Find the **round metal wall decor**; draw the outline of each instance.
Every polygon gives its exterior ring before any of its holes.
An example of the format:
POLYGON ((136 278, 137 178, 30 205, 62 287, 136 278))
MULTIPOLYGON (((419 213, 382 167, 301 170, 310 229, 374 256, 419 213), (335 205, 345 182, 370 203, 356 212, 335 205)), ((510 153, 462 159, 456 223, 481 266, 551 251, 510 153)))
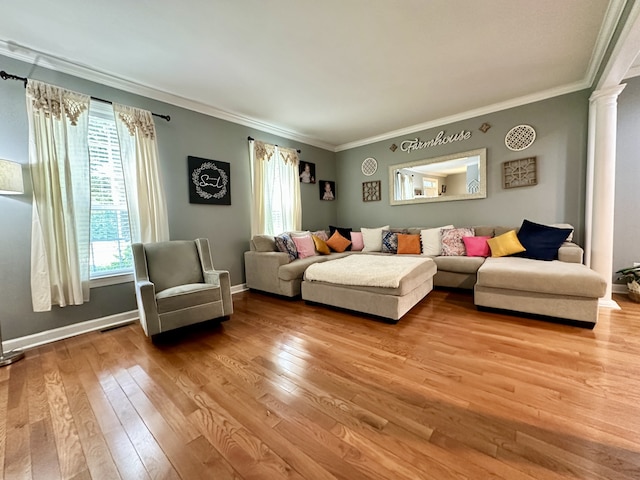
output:
POLYGON ((362 163, 361 168, 362 173, 366 176, 370 176, 374 174, 377 170, 377 162, 374 158, 370 157, 365 159, 362 163))
POLYGON ((536 136, 535 130, 530 125, 526 125, 518 125, 509 130, 505 137, 505 144, 511 151, 521 151, 531 146, 535 140, 536 136))

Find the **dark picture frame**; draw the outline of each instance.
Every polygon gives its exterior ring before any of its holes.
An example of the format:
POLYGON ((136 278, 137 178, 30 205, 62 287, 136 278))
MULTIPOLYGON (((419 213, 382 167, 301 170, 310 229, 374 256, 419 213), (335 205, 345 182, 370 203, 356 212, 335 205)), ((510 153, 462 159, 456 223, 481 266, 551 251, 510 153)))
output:
POLYGON ((321 180, 319 182, 319 196, 320 200, 329 201, 335 200, 336 196, 336 186, 335 181, 321 180), (327 184, 329 188, 327 190, 327 184))
POLYGON ((300 161, 299 166, 299 175, 300 183, 307 184, 316 184, 316 172, 315 163, 300 161), (306 171, 308 166, 308 172, 306 171))
POLYGON ((363 202, 377 201, 381 201, 381 180, 371 181, 363 182, 362 187, 362 194, 363 202))
POLYGON ((188 156, 189 190, 189 202, 196 204, 225 205, 231 205, 230 172, 230 163, 201 158, 200 157, 188 156))

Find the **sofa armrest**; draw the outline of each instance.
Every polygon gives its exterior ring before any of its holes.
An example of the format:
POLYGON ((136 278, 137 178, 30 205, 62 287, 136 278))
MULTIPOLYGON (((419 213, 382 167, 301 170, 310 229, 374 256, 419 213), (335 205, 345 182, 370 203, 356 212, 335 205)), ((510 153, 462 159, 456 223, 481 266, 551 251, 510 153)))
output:
POLYGON ((244 253, 246 286, 251 289, 255 289, 274 293, 278 292, 279 278, 279 268, 283 265, 287 265, 290 261, 288 254, 283 252, 267 252, 247 251, 244 253))
POLYGON ((582 263, 583 261, 584 250, 578 245, 574 243, 570 242, 564 242, 561 246, 558 251, 558 259, 561 261, 571 263, 582 263))

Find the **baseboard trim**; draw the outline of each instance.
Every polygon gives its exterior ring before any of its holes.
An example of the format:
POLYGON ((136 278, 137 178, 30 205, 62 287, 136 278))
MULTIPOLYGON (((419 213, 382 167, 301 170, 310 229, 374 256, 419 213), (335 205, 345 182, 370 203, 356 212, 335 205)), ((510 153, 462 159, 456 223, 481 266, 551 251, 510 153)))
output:
POLYGON ((138 319, 138 311, 134 310, 78 323, 21 337, 3 342, 3 350, 8 351, 18 349, 26 350, 82 334, 104 329, 107 328, 112 328, 134 322, 138 319))
POLYGON ((249 290, 248 289, 245 282, 244 284, 242 284, 236 285, 231 287, 231 293, 234 294, 249 290))
MULTIPOLYGON (((3 350, 7 352, 14 350, 26 350, 75 336, 99 330, 111 329, 137 321, 139 317, 138 310, 133 310, 82 322, 13 339, 2 342, 3 350)), ((232 295, 238 293, 248 290, 245 283, 230 287, 232 295)))
POLYGON ((621 308, 616 301, 615 301, 611 299, 605 299, 601 298, 600 300, 599 298, 598 306, 602 308, 607 308, 617 310, 621 310, 621 308))
POLYGON ((628 294, 628 287, 624 284, 613 284, 612 287, 612 293, 621 294, 628 294))

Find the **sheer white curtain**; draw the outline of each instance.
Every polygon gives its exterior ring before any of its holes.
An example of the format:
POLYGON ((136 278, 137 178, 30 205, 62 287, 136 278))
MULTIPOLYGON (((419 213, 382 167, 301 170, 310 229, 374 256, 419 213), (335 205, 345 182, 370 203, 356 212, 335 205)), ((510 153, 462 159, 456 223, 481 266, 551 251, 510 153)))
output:
POLYGON ((301 206, 298 163, 299 159, 296 150, 268 144, 258 141, 249 141, 252 187, 251 230, 251 235, 264 234, 276 235, 285 231, 300 230, 302 222, 302 210, 301 206))
POLYGON ((37 81, 28 80, 26 96, 29 130, 29 149, 30 169, 33 186, 31 267, 32 302, 34 311, 50 311, 52 305, 78 305, 89 300, 90 181, 88 145, 88 113, 90 97, 37 81))
POLYGON ((395 180, 395 192, 396 200, 406 200, 414 198, 414 194, 413 179, 411 175, 404 174, 400 172, 397 172, 395 180))
POLYGON ((155 126, 151 112, 123 105, 113 104, 114 111, 118 133, 127 196, 132 242, 153 242, 169 240, 168 216, 164 191, 162 187, 159 165, 155 126))

